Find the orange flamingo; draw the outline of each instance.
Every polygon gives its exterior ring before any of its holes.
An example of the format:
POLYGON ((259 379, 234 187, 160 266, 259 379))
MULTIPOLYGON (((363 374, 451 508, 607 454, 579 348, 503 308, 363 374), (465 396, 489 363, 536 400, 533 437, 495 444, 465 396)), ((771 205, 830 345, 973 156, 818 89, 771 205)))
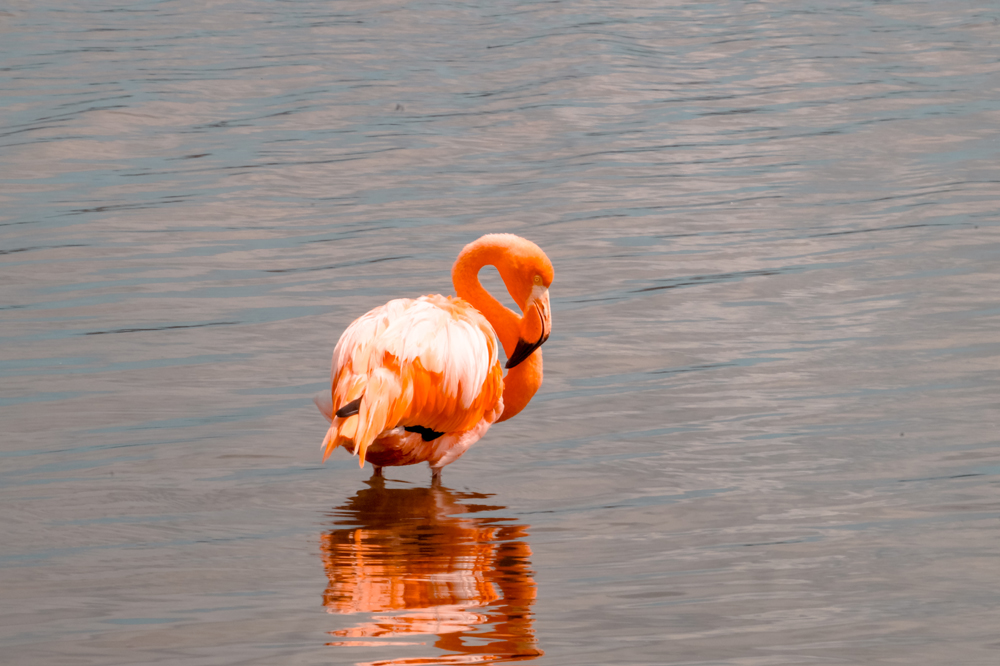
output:
POLYGON ((331 391, 316 398, 317 405, 331 423, 323 442, 324 460, 340 445, 357 455, 362 468, 366 459, 372 462, 375 476, 381 476, 381 467, 429 463, 434 483, 439 481, 442 468, 456 460, 481 438, 494 422, 504 421, 522 411, 542 383, 541 346, 550 335, 551 323, 548 289, 555 272, 546 254, 531 241, 511 234, 489 234, 464 247, 451 270, 457 298, 438 295, 393 300, 355 320, 342 334, 332 354, 331 391), (485 265, 495 266, 523 316, 505 307, 483 288, 477 274, 485 265), (508 356, 506 376, 502 376, 497 350, 497 336, 508 356))

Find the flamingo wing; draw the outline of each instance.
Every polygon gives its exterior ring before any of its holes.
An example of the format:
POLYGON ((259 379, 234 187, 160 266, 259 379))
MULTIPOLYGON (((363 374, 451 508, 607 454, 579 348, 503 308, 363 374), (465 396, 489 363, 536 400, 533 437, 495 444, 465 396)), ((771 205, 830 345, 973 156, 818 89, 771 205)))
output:
POLYGON ((491 423, 499 417, 503 384, 498 355, 498 343, 492 327, 478 311, 462 299, 440 296, 426 296, 418 299, 396 299, 363 315, 345 330, 334 350, 331 374, 332 385, 331 426, 324 443, 324 460, 336 446, 352 443, 363 467, 367 447, 384 432, 400 426, 441 433, 461 433, 472 429, 485 420, 491 423))

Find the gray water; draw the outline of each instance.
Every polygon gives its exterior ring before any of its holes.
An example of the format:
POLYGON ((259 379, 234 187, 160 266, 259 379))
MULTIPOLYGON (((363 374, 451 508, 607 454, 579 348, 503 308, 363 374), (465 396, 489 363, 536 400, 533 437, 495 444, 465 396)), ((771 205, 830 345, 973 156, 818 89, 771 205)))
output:
POLYGON ((794 664, 997 664, 1000 656, 1000 8, 980 2, 440 2, 7 1, 0 13, 0 653, 4 664, 442 664, 534 659, 543 664, 789 665, 794 664), (542 246, 555 264, 552 336, 544 349, 546 381, 527 411, 492 430, 431 489, 426 466, 393 469, 380 486, 343 451, 319 463, 325 423, 310 401, 327 379, 333 343, 353 318, 391 298, 450 291, 450 266, 463 244, 495 230, 521 234, 542 246))

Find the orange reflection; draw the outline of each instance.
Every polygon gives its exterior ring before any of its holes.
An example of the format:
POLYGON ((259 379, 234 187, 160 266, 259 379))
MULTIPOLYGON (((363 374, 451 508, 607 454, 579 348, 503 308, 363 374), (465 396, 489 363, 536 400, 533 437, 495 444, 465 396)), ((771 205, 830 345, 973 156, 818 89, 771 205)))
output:
POLYGON ((352 628, 329 632, 340 639, 328 644, 336 646, 396 646, 431 645, 451 653, 432 657, 411 657, 369 662, 368 666, 395 664, 451 664, 530 660, 542 655, 534 635, 530 607, 537 594, 530 567, 526 525, 508 525, 505 518, 470 516, 476 512, 497 511, 505 507, 463 502, 487 499, 490 495, 453 491, 446 488, 385 488, 383 479, 376 478, 332 514, 335 525, 344 526, 321 535, 322 556, 329 583, 322 600, 328 612, 337 614, 376 613, 352 628))

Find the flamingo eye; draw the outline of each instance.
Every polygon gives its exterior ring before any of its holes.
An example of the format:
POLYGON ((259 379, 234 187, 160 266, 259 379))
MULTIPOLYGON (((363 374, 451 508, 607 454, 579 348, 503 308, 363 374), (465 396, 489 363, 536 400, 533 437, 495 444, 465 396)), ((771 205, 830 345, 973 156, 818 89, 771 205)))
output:
POLYGON ((534 277, 534 284, 538 285, 542 284, 542 278, 541 276, 536 274, 534 277))

